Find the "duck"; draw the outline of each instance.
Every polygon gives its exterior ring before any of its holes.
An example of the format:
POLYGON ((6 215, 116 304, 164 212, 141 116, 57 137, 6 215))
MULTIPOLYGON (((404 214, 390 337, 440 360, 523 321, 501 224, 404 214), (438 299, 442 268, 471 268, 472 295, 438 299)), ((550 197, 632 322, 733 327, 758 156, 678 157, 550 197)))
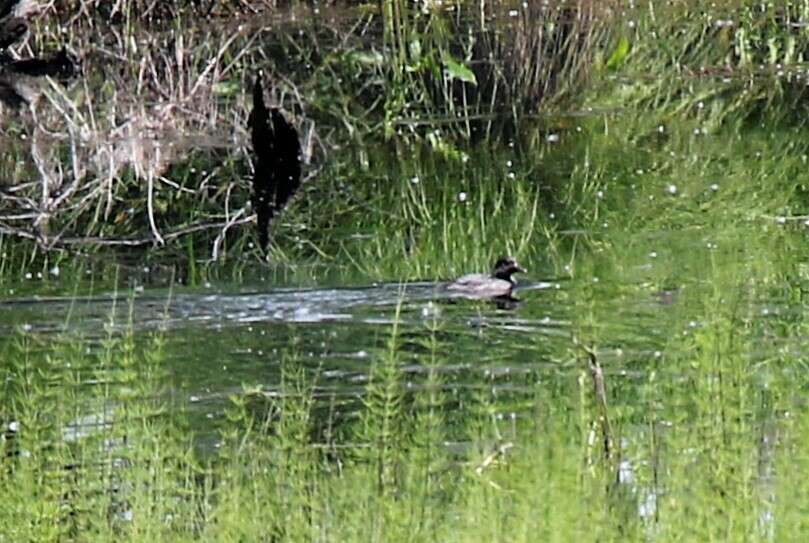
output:
POLYGON ((508 256, 497 259, 491 274, 467 274, 455 280, 446 287, 448 291, 471 298, 481 299, 488 298, 510 298, 513 290, 517 283, 512 276, 516 273, 526 273, 526 269, 522 268, 513 257, 508 256))

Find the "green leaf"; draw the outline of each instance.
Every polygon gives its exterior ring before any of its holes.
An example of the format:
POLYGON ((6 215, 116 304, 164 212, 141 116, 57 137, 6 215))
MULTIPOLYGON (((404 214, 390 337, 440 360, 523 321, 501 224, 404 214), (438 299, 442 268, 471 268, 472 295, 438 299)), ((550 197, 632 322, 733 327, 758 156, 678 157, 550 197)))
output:
POLYGON ((475 85, 477 84, 475 74, 467 66, 453 58, 450 54, 445 54, 442 59, 446 76, 450 79, 457 79, 461 81, 475 85))
POLYGON ((610 56, 606 63, 606 67, 611 70, 619 68, 624 62, 630 51, 630 44, 629 40, 626 36, 622 36, 619 41, 615 49, 610 56))

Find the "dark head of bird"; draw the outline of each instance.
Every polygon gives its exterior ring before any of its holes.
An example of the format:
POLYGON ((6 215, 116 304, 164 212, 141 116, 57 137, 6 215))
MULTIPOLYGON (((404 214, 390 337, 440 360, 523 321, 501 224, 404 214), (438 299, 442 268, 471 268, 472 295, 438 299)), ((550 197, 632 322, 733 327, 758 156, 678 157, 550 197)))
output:
POLYGON ((526 273, 526 270, 520 266, 514 258, 510 257, 504 257, 497 260, 494 267, 492 274, 493 277, 507 281, 513 284, 517 282, 512 277, 513 274, 518 273, 526 273))

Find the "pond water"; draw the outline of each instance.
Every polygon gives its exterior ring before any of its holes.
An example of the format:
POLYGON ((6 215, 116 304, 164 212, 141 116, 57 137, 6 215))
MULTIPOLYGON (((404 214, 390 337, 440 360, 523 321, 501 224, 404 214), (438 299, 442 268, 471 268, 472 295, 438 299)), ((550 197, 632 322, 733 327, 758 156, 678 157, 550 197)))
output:
MULTIPOLYGON (((801 126, 756 115, 731 123, 739 95, 767 86, 768 70, 695 79, 674 99, 632 70, 587 88, 574 109, 525 114, 521 131, 500 141, 455 146, 439 129, 408 141, 416 121, 444 126, 416 101, 401 108, 395 121, 354 139, 362 123, 345 95, 325 104, 313 98, 336 94, 331 78, 305 75, 341 64, 384 72, 376 56, 393 45, 363 9, 339 11, 329 20, 354 42, 332 58, 317 48, 324 43, 337 48, 335 35, 315 23, 305 49, 294 39, 303 35, 299 5, 283 19, 222 24, 217 44, 189 31, 187 50, 172 41, 173 51, 198 78, 150 82, 147 66, 171 66, 170 60, 153 58, 171 32, 144 35, 142 68, 129 64, 105 81, 106 59, 133 55, 116 25, 101 45, 90 45, 79 83, 45 90, 45 102, 5 119, 0 141, 32 161, 4 160, 0 172, 17 182, 64 176, 53 198, 75 190, 76 202, 37 233, 57 250, 47 256, 13 246, 24 230, 16 213, 31 202, 3 184, 0 284, 0 348, 6 403, 0 403, 5 450, 42 412, 50 416, 42 450, 102 438, 103 445, 82 454, 127 457, 127 441, 138 442, 137 427, 121 406, 146 399, 159 405, 157 418, 184 426, 196 459, 215 464, 235 427, 233 405, 246 402, 258 420, 273 420, 273 409, 298 393, 290 374, 304 382, 314 422, 306 445, 332 454, 323 465, 338 465, 339 447, 371 447, 362 438, 383 376, 396 384, 396 409, 410 422, 440 406, 440 449, 462 474, 471 458, 512 448, 549 460, 541 482, 563 472, 576 474, 548 491, 547 503, 612 488, 595 509, 613 512, 620 501, 628 511, 617 524, 640 524, 639 540, 687 532, 692 514, 706 523, 725 514, 753 539, 772 539, 795 514, 783 496, 808 490, 803 482, 809 461, 805 448, 808 328, 803 294, 809 284, 805 208, 807 146, 801 126), (294 82, 279 75, 279 101, 291 111, 308 106, 295 120, 303 135, 319 142, 305 169, 304 187, 273 226, 273 250, 264 258, 251 242, 246 121, 252 67, 271 58, 276 74, 289 67, 294 82), (514 302, 452 296, 444 287, 454 276, 486 270, 493 257, 512 253, 530 271, 520 276, 514 302), (115 112, 88 101, 95 93, 110 97, 137 83, 140 90, 120 100, 132 117, 117 123, 115 112), (117 246, 102 256, 84 254, 85 243, 117 246), (8 134, 36 134, 30 149, 8 134), (105 439, 122 420, 126 438, 105 439), (196 227, 208 237, 185 236, 196 227), (801 477, 783 477, 792 466, 801 477), (85 225, 86 238, 71 231, 85 225), (159 230, 168 246, 154 242, 159 230), (608 475, 592 475, 603 464, 608 475)), ((648 56, 635 15, 651 29, 667 24, 633 7, 610 24, 632 36, 636 63, 648 56)), ((443 58, 447 93, 472 72, 443 58)), ((516 8, 493 11, 481 21, 510 30, 516 8)), ((592 63, 618 69, 622 61, 620 41, 592 63)), ((26 442, 6 458, 41 454, 26 442)), ((723 43, 726 25, 710 24, 710 36, 723 43)), ((513 119, 501 111, 491 118, 507 127, 513 119)))

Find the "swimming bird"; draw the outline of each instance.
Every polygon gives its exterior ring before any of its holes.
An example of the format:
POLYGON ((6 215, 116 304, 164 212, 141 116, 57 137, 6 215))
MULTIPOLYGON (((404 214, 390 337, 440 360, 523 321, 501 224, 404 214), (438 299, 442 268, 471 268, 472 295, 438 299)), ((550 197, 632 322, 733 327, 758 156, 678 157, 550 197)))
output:
POLYGON ((504 257, 497 260, 491 274, 468 274, 457 279, 447 286, 447 290, 467 297, 479 299, 486 298, 509 297, 517 283, 512 276, 516 273, 526 273, 525 269, 520 266, 513 257, 504 257))

